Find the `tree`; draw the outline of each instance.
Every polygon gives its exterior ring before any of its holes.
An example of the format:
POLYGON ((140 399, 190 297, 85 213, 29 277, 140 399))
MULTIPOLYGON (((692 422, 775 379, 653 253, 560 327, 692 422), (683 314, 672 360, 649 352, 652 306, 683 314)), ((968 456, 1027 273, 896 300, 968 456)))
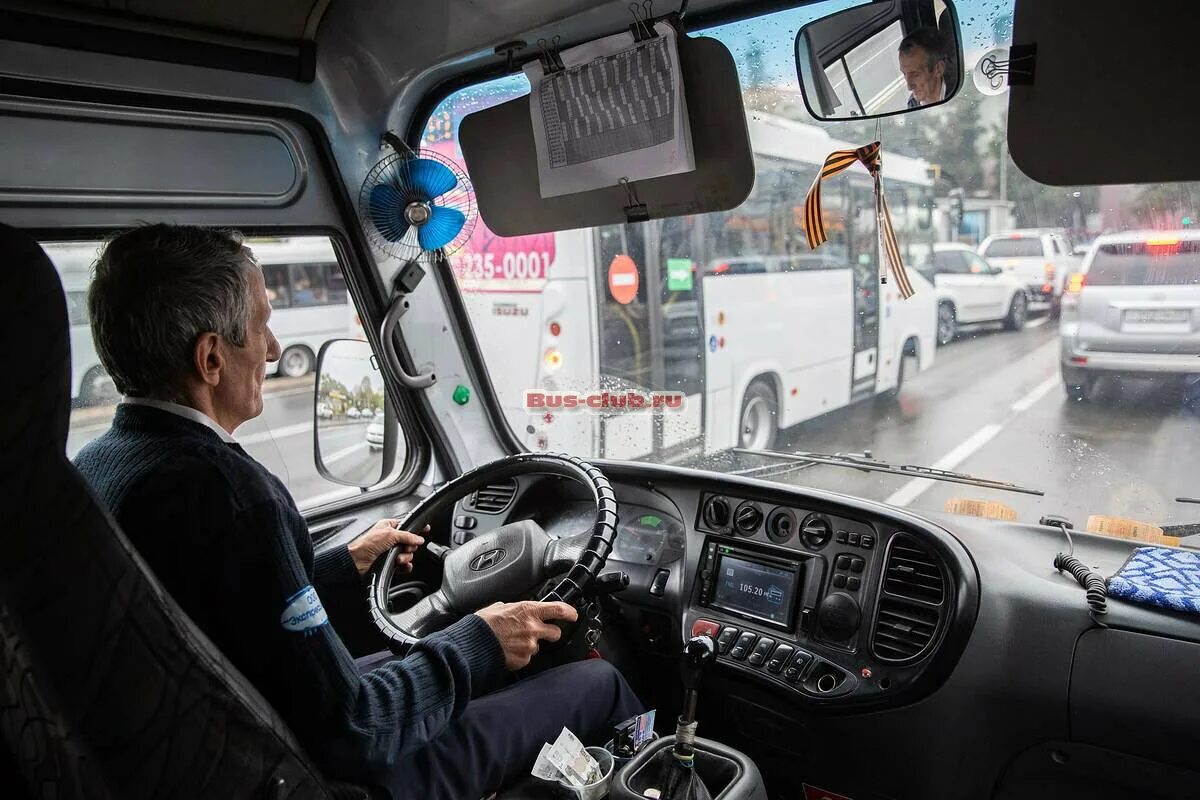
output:
POLYGON ((764 51, 761 42, 753 42, 745 52, 744 58, 745 68, 744 87, 759 88, 767 85, 767 80, 764 51))
POLYGON ((1183 227, 1183 221, 1186 217, 1190 226, 1192 220, 1200 220, 1200 183, 1168 183, 1166 184, 1153 184, 1142 187, 1136 196, 1129 204, 1127 209, 1140 227, 1165 229, 1183 227))

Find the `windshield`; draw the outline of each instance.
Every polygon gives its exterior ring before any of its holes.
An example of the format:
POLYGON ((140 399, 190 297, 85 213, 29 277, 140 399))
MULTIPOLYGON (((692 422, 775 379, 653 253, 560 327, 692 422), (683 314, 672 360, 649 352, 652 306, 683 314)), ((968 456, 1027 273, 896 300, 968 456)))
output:
POLYGON ((1098 248, 1087 273, 1087 283, 1093 286, 1136 286, 1159 285, 1200 286, 1200 242, 1165 240, 1157 244, 1140 243, 1103 245, 1098 248))
POLYGON ((1009 238, 993 240, 984 249, 984 255, 991 258, 1041 258, 1043 254, 1041 238, 1009 238))
MULTIPOLYGON (((527 449, 687 465, 839 492, 926 510, 943 510, 953 498, 993 500, 1013 507, 1022 522, 1062 513, 1082 530, 1092 514, 1128 517, 1158 524, 1192 521, 1198 512, 1173 498, 1200 494, 1188 468, 1200 430, 1196 359, 1172 354, 1172 337, 1200 328, 1175 301, 1170 313, 1126 313, 1127 322, 1084 324, 1056 317, 1062 286, 1083 260, 1065 251, 1044 256, 1041 235, 1008 238, 1009 230, 1054 229, 1077 242, 1132 229, 1176 229, 1197 216, 1199 195, 1180 185, 1050 187, 1025 176, 1009 156, 1006 135, 1008 95, 983 96, 969 74, 984 52, 1011 44, 1012 3, 966 0, 958 4, 966 75, 956 96, 942 107, 880 120, 818 123, 807 112, 796 77, 792 41, 804 23, 858 2, 817 3, 699 32, 724 42, 736 59, 757 166, 753 191, 739 207, 724 212, 513 238, 496 237, 482 223, 451 261, 493 384, 512 430, 527 449), (892 282, 881 285, 872 182, 858 165, 823 182, 821 210, 828 242, 815 251, 806 242, 804 200, 820 165, 831 151, 871 143, 878 134, 884 146, 883 183, 898 242, 917 294, 903 301, 892 282), (1044 498, 822 464, 783 463, 745 451, 869 453, 876 459, 952 470, 1044 490, 1044 498), (1088 347, 1087 366, 1102 365, 1104 348, 1115 348, 1133 371, 1086 373, 1064 354, 1088 347), (990 236, 986 258, 1037 258, 1035 267, 999 263, 995 274, 970 253, 990 236), (965 245, 964 250, 934 250, 939 242, 965 245), (1149 354, 1146 370, 1129 353, 1149 354)), ((423 144, 459 161, 457 125, 467 114, 505 102, 528 103, 529 83, 521 74, 462 89, 444 99, 430 119, 423 144)), ((1103 276, 1167 275, 1195 283, 1191 244, 1174 256, 1100 254, 1083 292, 1103 276)), ((877 92, 889 85, 881 71, 877 92)))

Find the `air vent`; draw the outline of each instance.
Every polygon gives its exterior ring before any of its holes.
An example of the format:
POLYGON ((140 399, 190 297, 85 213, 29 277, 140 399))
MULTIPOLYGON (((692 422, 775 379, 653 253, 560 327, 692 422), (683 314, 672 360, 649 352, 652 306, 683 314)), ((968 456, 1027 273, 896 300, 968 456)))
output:
POLYGON ((718 530, 728 527, 732 513, 729 501, 722 497, 711 497, 703 509, 703 519, 710 529, 718 530))
POLYGON ((937 609, 908 603, 883 596, 879 604, 872 642, 872 649, 877 658, 887 661, 907 661, 919 657, 930 646, 940 621, 940 614, 937 609))
POLYGON ((942 603, 945 589, 943 574, 939 560, 911 537, 903 534, 896 534, 890 544, 885 568, 884 591, 895 596, 937 605, 942 603))
POLYGON ((515 480, 509 480, 501 483, 489 484, 480 488, 471 495, 471 506, 480 513, 495 514, 505 510, 516 493, 517 485, 515 480))

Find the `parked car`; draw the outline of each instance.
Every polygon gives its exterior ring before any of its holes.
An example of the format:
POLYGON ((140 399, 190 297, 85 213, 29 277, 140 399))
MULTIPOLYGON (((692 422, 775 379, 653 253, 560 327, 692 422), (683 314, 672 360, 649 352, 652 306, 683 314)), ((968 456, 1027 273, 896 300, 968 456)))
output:
POLYGON ((961 324, 1001 322, 1007 330, 1021 329, 1027 320, 1029 303, 1024 284, 988 262, 967 245, 955 243, 940 243, 915 266, 934 286, 937 300, 937 343, 943 346, 954 339, 961 324))
POLYGON ((1041 229, 1024 229, 994 234, 984 239, 977 252, 1007 274, 1019 280, 1027 289, 1031 302, 1048 306, 1053 314, 1058 314, 1060 298, 1066 275, 1077 270, 1081 262, 1080 256, 1076 255, 1068 238, 1060 231, 1041 229))
POLYGON ((346 417, 350 419, 360 419, 361 414, 358 408, 354 407, 349 407, 346 411, 346 417))
POLYGON ((1071 278, 1064 293, 1060 329, 1062 379, 1069 396, 1081 402, 1094 395, 1099 379, 1108 375, 1141 376, 1200 374, 1200 231, 1144 231, 1105 235, 1097 238, 1078 276, 1071 278))
POLYGON ((329 403, 320 403, 317 407, 317 414, 320 419, 330 419, 334 416, 332 408, 329 403))

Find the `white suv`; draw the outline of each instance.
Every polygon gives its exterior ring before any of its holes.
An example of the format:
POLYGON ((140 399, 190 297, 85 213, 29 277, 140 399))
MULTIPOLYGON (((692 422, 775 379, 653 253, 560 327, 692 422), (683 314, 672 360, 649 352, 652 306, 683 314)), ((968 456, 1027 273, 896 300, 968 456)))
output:
POLYGON ((1066 276, 1078 270, 1081 258, 1074 254, 1070 241, 1061 232, 1042 229, 1024 229, 990 235, 981 243, 978 252, 990 262, 1021 282, 1026 288, 1032 303, 1048 305, 1052 313, 1058 313, 1060 298, 1066 276))
POLYGON ((1024 326, 1028 313, 1028 299, 1023 283, 992 266, 967 245, 955 243, 934 244, 931 253, 914 266, 934 285, 937 302, 937 340, 939 345, 947 344, 955 338, 960 324, 1000 322, 1008 329, 1017 330, 1024 326))
POLYGON ((1183 375, 1200 373, 1200 231, 1135 231, 1101 236, 1093 243, 1079 274, 1070 278, 1063 296, 1060 332, 1062 377, 1069 396, 1077 400, 1088 400, 1095 390, 1097 380, 1104 375, 1183 375))

